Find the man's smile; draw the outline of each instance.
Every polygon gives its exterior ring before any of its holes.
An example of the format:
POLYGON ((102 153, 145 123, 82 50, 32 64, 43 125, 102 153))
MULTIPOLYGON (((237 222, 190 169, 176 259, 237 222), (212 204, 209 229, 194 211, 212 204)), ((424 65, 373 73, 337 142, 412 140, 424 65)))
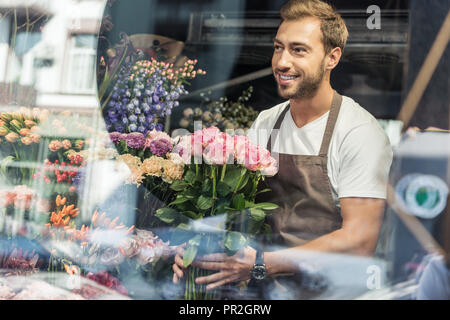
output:
POLYGON ((295 81, 299 76, 298 75, 276 72, 278 83, 281 85, 288 85, 295 81))

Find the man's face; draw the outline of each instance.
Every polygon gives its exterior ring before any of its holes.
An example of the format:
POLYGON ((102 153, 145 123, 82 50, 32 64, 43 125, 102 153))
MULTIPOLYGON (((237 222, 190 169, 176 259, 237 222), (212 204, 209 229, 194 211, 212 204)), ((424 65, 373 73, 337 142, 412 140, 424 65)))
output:
POLYGON ((325 74, 325 56, 324 47, 321 38, 320 20, 312 17, 308 17, 300 20, 288 21, 283 21, 278 30, 274 43, 274 52, 272 60, 272 65, 273 73, 277 83, 280 96, 286 99, 307 98, 314 96, 325 74))

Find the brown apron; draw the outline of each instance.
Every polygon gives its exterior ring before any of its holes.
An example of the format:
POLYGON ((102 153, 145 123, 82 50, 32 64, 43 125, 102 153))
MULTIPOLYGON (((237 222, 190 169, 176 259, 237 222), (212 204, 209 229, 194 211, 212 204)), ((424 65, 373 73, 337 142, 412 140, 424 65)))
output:
MULTIPOLYGON (((266 186, 272 190, 261 194, 259 201, 277 203, 281 207, 270 214, 268 221, 272 228, 272 244, 290 247, 298 246, 341 228, 342 224, 342 218, 333 198, 330 181, 327 172, 328 152, 329 146, 342 101, 342 97, 335 91, 320 150, 319 155, 295 155, 278 153, 279 169, 277 175, 265 179, 266 186)), ((283 119, 290 108, 289 103, 277 119, 266 148, 271 152, 272 142, 272 136, 275 141, 283 119)))

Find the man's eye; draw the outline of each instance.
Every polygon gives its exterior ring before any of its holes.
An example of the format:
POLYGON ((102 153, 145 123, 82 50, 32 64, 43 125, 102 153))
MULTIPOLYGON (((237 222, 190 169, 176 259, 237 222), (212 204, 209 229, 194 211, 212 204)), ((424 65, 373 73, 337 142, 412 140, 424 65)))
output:
POLYGON ((302 53, 306 51, 305 49, 301 48, 294 48, 294 50, 293 48, 294 52, 298 53, 302 53))
POLYGON ((274 45, 274 49, 275 51, 279 51, 283 48, 282 47, 278 45, 274 45))

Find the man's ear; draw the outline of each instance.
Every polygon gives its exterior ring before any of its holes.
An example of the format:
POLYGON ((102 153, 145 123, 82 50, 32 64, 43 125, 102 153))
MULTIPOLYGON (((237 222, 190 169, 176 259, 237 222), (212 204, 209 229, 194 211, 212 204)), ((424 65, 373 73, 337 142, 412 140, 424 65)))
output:
POLYGON ((339 62, 342 55, 342 51, 341 48, 337 47, 333 49, 332 49, 328 55, 328 61, 326 67, 327 70, 331 70, 335 68, 339 62))

